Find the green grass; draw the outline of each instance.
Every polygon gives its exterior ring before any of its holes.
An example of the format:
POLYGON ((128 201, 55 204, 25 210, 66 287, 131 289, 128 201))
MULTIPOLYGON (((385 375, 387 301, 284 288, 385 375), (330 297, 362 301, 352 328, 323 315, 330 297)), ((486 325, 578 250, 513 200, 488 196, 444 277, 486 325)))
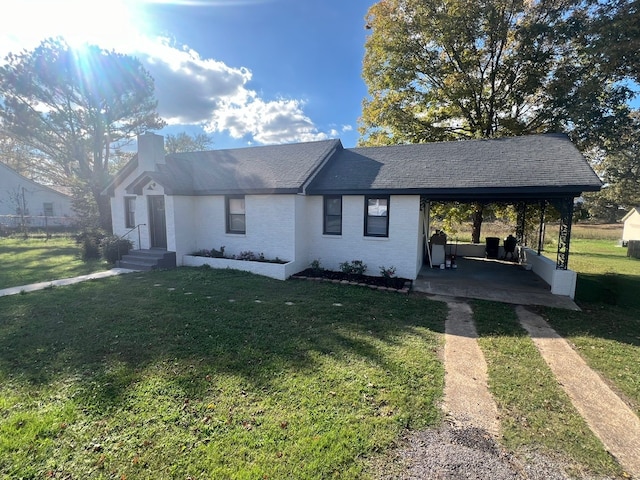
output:
MULTIPOLYGON (((439 423, 444 372, 440 354, 446 305, 419 298, 347 286, 296 281, 279 282, 228 270, 182 269, 131 275, 0 299, 0 478, 366 478, 368 459, 388 449, 406 428, 422 428, 439 423)), ((505 447, 516 449, 541 447, 597 474, 620 475, 620 469, 606 454, 571 405, 525 332, 518 326, 512 307, 486 302, 474 302, 474 312, 490 372, 490 386, 501 411, 505 447)), ((568 339, 592 366, 640 413, 640 260, 626 258, 626 252, 600 228, 592 240, 587 230, 577 235, 575 227, 569 266, 579 272, 577 298, 583 312, 541 309, 554 328, 568 339)), ((1 239, 0 244, 0 288, 88 273, 107 267, 99 262, 85 266, 72 239, 30 240, 1 239)))
MULTIPOLYGON (((626 249, 617 246, 618 242, 598 229, 592 236, 587 230, 572 239, 569 266, 578 272, 576 300, 583 311, 577 312, 549 308, 539 309, 553 327, 570 342, 594 370, 598 371, 633 409, 640 415, 640 295, 640 260, 626 257, 626 249)), ((604 474, 611 467, 610 463, 585 435, 584 427, 564 395, 559 393, 551 374, 532 343, 515 321, 515 315, 510 307, 478 302, 474 307, 479 330, 483 337, 480 341, 490 366, 492 390, 505 412, 502 416, 506 445, 541 444, 604 474), (524 425, 517 420, 523 417, 528 419, 524 425)), ((556 252, 547 252, 553 259, 556 252)))
POLYGON ((608 475, 621 475, 620 468, 603 447, 571 403, 525 330, 520 326, 513 306, 491 302, 473 301, 474 317, 480 338, 479 343, 487 362, 489 375, 489 386, 498 406, 504 443, 506 447, 517 451, 526 448, 544 448, 547 453, 558 454, 571 461, 573 471, 585 467, 593 473, 608 475))
POLYGON ((291 478, 363 478, 368 458, 389 447, 406 428, 422 428, 439 422, 444 371, 439 356, 446 305, 417 297, 371 291, 366 288, 298 281, 280 282, 231 270, 187 269, 129 275, 0 299, 0 475, 9 478, 291 478))
POLYGON ((626 257, 626 249, 617 246, 617 242, 602 240, 571 240, 570 267, 578 272, 576 299, 583 311, 577 312, 549 309, 545 309, 544 314, 552 326, 572 343, 591 367, 600 372, 640 416, 640 260, 626 257))
POLYGON ((109 265, 102 261, 84 262, 80 256, 80 249, 71 236, 47 238, 30 238, 12 237, 0 238, 0 289, 82 275, 108 269, 109 265))

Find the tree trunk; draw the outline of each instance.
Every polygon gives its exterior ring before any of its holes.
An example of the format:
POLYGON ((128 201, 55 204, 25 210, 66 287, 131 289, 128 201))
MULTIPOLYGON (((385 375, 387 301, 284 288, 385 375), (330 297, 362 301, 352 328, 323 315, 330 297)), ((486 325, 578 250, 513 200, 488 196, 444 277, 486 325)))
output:
POLYGON ((101 194, 102 189, 98 188, 92 188, 92 193, 96 203, 98 211, 99 217, 99 222, 100 228, 104 230, 109 233, 112 233, 112 224, 111 211, 110 198, 101 194))
POLYGON ((474 211, 472 217, 473 222, 472 229, 472 243, 480 243, 481 226, 483 221, 483 210, 484 206, 478 203, 474 205, 474 211))

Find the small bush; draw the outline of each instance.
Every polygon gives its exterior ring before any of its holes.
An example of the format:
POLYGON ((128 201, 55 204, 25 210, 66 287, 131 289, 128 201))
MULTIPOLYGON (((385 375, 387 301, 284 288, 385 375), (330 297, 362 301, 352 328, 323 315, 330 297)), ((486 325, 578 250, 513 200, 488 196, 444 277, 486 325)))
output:
POLYGON ((115 235, 104 237, 100 243, 100 249, 102 257, 111 264, 114 264, 130 251, 133 246, 131 241, 115 235))
POLYGON ((106 233, 104 231, 97 229, 91 229, 89 230, 84 230, 75 236, 76 243, 80 244, 81 248, 81 256, 83 260, 92 260, 99 259, 101 256, 100 245, 102 240, 106 237, 106 233))
POLYGON ((383 266, 379 266, 381 276, 388 279, 395 277, 396 269, 394 266, 387 267, 383 266))
POLYGON ((310 267, 313 272, 318 273, 322 272, 324 270, 323 267, 322 267, 319 259, 315 259, 310 263, 310 267))
POLYGON ((258 259, 254 252, 250 251, 243 251, 236 255, 235 258, 236 260, 253 261, 257 261, 258 259))
POLYGON ((358 260, 354 260, 350 262, 346 261, 340 264, 340 269, 343 273, 353 275, 363 275, 367 269, 367 265, 362 262, 364 261, 358 260))

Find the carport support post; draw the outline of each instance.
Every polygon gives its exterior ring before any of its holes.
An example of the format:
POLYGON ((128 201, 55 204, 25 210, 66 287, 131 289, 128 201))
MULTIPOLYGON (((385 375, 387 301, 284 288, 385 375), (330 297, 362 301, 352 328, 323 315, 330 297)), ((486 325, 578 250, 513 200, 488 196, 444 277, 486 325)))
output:
POLYGON ((538 239, 538 248, 537 253, 540 257, 543 246, 544 240, 544 223, 545 219, 546 201, 541 199, 540 204, 540 219, 538 239))
POLYGON ((567 270, 568 264, 570 241, 574 201, 573 197, 567 197, 559 200, 555 203, 560 215, 560 222, 558 244, 556 270, 567 270))
POLYGON ((526 216, 526 202, 520 202, 516 204, 517 217, 516 226, 516 243, 519 245, 524 245, 524 239, 526 216))

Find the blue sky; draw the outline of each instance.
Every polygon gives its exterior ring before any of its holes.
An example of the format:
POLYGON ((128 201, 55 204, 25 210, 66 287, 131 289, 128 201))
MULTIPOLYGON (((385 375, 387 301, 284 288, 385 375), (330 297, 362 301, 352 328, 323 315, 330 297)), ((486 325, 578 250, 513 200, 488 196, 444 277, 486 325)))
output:
POLYGON ((214 148, 230 148, 256 145, 340 138, 346 147, 356 146, 358 121, 366 88, 360 74, 366 36, 364 17, 374 0, 26 0, 21 0, 3 12, 3 28, 0 34, 0 56, 35 47, 44 37, 62 35, 72 44, 87 42, 137 56, 155 78, 159 113, 171 124, 163 132, 168 133, 205 131, 214 137, 214 148))

